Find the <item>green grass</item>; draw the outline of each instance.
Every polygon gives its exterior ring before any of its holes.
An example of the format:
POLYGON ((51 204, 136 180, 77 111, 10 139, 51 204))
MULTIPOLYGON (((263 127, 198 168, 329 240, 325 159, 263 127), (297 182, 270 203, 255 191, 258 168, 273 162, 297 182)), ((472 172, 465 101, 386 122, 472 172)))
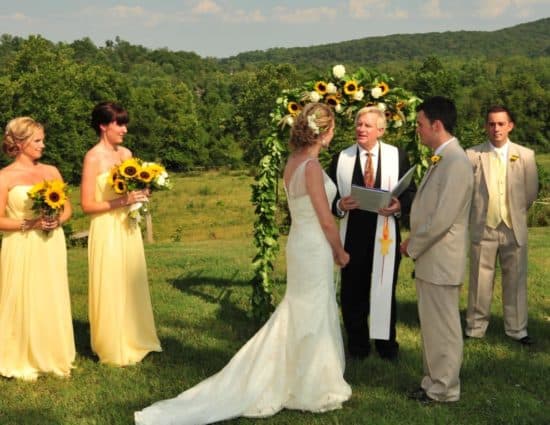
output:
MULTIPOLYGON (((33 384, 0 378, 0 424, 131 424, 133 412, 157 400, 172 397, 219 370, 257 329, 248 317, 252 257, 255 253, 252 242, 253 208, 249 202, 251 177, 238 173, 212 173, 204 175, 175 177, 175 190, 155 194, 153 205, 155 243, 146 245, 149 276, 157 328, 164 352, 151 354, 136 366, 117 368, 99 364, 90 349, 87 313, 87 268, 85 247, 69 249, 69 273, 77 353, 76 367, 71 378, 65 380, 45 375, 33 384)), ((420 340, 414 284, 411 278, 412 262, 406 258, 402 264, 398 288, 398 339, 401 345, 400 359, 396 364, 383 361, 375 355, 363 361, 349 361, 346 368, 346 378, 353 388, 353 396, 340 411, 319 414, 285 411, 265 420, 235 419, 230 424, 516 424, 550 424, 550 307, 549 275, 550 263, 550 228, 530 228, 529 297, 529 332, 536 340, 536 346, 526 348, 504 336, 499 281, 496 286, 492 320, 485 340, 466 340, 461 376, 462 400, 456 404, 425 407, 406 399, 406 392, 418 385, 422 371, 420 340)), ((275 269, 276 297, 279 301, 284 293, 284 248, 282 248, 275 269)), ((78 214, 73 223, 75 230, 87 229, 87 218, 78 214)), ((467 284, 462 289, 461 312, 464 317, 467 289, 467 284)))

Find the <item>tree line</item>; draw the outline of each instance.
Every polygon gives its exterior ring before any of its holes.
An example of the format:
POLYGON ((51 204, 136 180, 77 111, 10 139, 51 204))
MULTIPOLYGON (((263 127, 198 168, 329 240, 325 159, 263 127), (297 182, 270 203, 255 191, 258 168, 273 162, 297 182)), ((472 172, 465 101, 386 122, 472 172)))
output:
MULTIPOLYGON (((291 62, 269 61, 244 63, 239 59, 202 58, 194 53, 145 48, 117 38, 97 47, 88 37, 69 43, 54 43, 40 36, 21 38, 5 34, 0 37, 0 120, 2 127, 14 116, 29 115, 46 125, 46 148, 44 160, 56 164, 68 181, 79 182, 83 155, 97 139, 89 124, 90 113, 96 102, 115 99, 130 111, 130 121, 126 144, 142 159, 160 161, 173 171, 184 171, 196 168, 237 167, 254 167, 260 158, 262 142, 270 132, 270 114, 282 90, 296 87, 337 64, 326 54, 318 59, 318 67, 301 67, 291 62)), ((421 97, 442 94, 455 98, 460 115, 457 134, 467 146, 484 140, 483 112, 492 103, 504 103, 516 112, 517 127, 513 134, 516 141, 535 148, 537 152, 550 152, 550 93, 548 89, 550 78, 550 53, 543 50, 539 56, 480 57, 450 57, 431 55, 411 60, 405 59, 377 63, 375 69, 393 76, 395 83, 421 97)), ((360 66, 375 68, 369 63, 359 64, 351 60, 343 65, 351 71, 360 66)), ((352 133, 352 129, 339 129, 339 133, 352 133)), ((3 166, 9 160, 4 157, 0 161, 3 166)))

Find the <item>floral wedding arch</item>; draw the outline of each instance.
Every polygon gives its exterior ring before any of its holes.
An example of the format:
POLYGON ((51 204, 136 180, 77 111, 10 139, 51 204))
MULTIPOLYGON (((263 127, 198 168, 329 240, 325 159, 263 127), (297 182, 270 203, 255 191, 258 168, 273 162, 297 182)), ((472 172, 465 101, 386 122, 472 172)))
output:
POLYGON ((258 252, 253 260, 254 276, 252 280, 253 290, 251 300, 253 317, 260 322, 265 321, 274 309, 270 274, 279 249, 278 238, 280 232, 277 223, 277 211, 278 189, 282 166, 287 153, 286 141, 288 137, 288 130, 293 124, 296 117, 305 105, 312 102, 323 102, 334 107, 337 128, 351 131, 356 113, 361 107, 373 105, 385 112, 388 124, 384 139, 402 147, 407 151, 412 162, 420 165, 417 170, 417 178, 427 166, 427 149, 419 144, 415 136, 416 107, 422 100, 404 89, 393 85, 393 79, 387 75, 362 68, 351 74, 347 74, 344 65, 335 65, 330 72, 318 79, 306 82, 302 86, 282 92, 271 114, 271 132, 262 145, 263 156, 260 161, 252 190, 252 201, 255 206, 256 219, 254 230, 254 241, 258 252))

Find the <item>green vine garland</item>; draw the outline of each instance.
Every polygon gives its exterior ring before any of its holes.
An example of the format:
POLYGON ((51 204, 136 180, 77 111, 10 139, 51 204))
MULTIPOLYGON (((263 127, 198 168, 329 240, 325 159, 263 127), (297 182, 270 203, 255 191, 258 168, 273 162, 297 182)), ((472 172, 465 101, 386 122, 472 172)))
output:
POLYGON ((336 134, 332 147, 335 152, 350 144, 349 135, 352 129, 356 112, 364 106, 373 105, 377 106, 385 112, 389 124, 384 140, 406 148, 412 162, 418 164, 417 180, 427 167, 427 150, 417 140, 414 133, 416 117, 415 107, 422 101, 404 89, 393 85, 393 79, 387 75, 361 68, 349 76, 343 65, 335 65, 330 72, 316 80, 306 82, 300 87, 284 91, 278 99, 271 115, 272 132, 264 141, 262 147, 263 156, 260 161, 252 190, 252 201, 255 206, 256 219, 254 227, 254 242, 258 252, 253 260, 254 276, 252 280, 253 292, 251 298, 252 309, 251 316, 259 322, 267 320, 274 309, 272 290, 273 283, 270 277, 279 248, 278 240, 279 230, 277 223, 277 202, 279 181, 287 149, 282 140, 288 137, 288 130, 305 104, 312 102, 324 102, 335 108, 336 128, 345 130, 343 135, 336 134))

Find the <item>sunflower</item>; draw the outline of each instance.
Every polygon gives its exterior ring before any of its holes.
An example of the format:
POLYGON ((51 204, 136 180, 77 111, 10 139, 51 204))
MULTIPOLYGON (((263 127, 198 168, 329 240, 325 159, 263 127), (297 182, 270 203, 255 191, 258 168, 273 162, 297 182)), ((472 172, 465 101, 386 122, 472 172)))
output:
POLYGON ((119 164, 118 170, 122 176, 128 178, 132 178, 136 176, 139 172, 140 168, 140 164, 138 160, 134 158, 130 158, 126 160, 120 165, 119 164))
POLYGON ((147 170, 152 174, 152 178, 154 178, 159 175, 165 172, 165 168, 161 165, 156 163, 149 163, 146 167, 147 170))
POLYGON ((120 176, 118 172, 118 167, 114 166, 110 171, 108 177, 108 182, 110 186, 114 186, 114 184, 117 178, 121 177, 120 176))
POLYGON ((114 191, 118 194, 121 194, 126 193, 128 188, 127 185, 126 181, 122 179, 116 179, 114 182, 113 187, 114 191))
POLYGON ((396 104, 396 106, 397 110, 401 110, 402 109, 406 106, 406 102, 404 101, 398 101, 396 104))
POLYGON ((143 182, 146 183, 150 183, 154 176, 153 173, 149 167, 145 167, 147 168, 141 168, 138 174, 138 179, 143 182))
POLYGON ((49 182, 49 187, 55 190, 65 192, 66 186, 66 184, 61 180, 53 180, 49 182))
POLYGON ((340 104, 340 100, 338 96, 336 95, 330 95, 325 98, 325 103, 329 105, 330 106, 335 107, 340 104))
POLYGON ((345 94, 350 95, 354 95, 358 90, 358 86, 356 81, 354 80, 348 80, 344 85, 344 90, 345 94))
POLYGON ((387 83, 383 82, 380 83, 376 86, 381 89, 381 96, 383 96, 388 93, 389 89, 389 85, 387 83))
POLYGON ((62 208, 65 203, 66 199, 66 195, 64 191, 59 189, 59 187, 55 187, 55 185, 52 185, 46 189, 44 202, 51 208, 54 209, 58 209, 62 208))
POLYGON ((41 192, 46 189, 46 184, 44 181, 42 182, 37 183, 28 191, 28 195, 32 198, 34 198, 41 192))
POLYGON ((327 83, 323 81, 317 81, 314 86, 314 89, 321 95, 325 95, 327 92, 327 83))
POLYGON ((293 115, 298 115, 301 109, 300 105, 296 102, 292 101, 291 100, 288 104, 287 108, 289 112, 293 115))

